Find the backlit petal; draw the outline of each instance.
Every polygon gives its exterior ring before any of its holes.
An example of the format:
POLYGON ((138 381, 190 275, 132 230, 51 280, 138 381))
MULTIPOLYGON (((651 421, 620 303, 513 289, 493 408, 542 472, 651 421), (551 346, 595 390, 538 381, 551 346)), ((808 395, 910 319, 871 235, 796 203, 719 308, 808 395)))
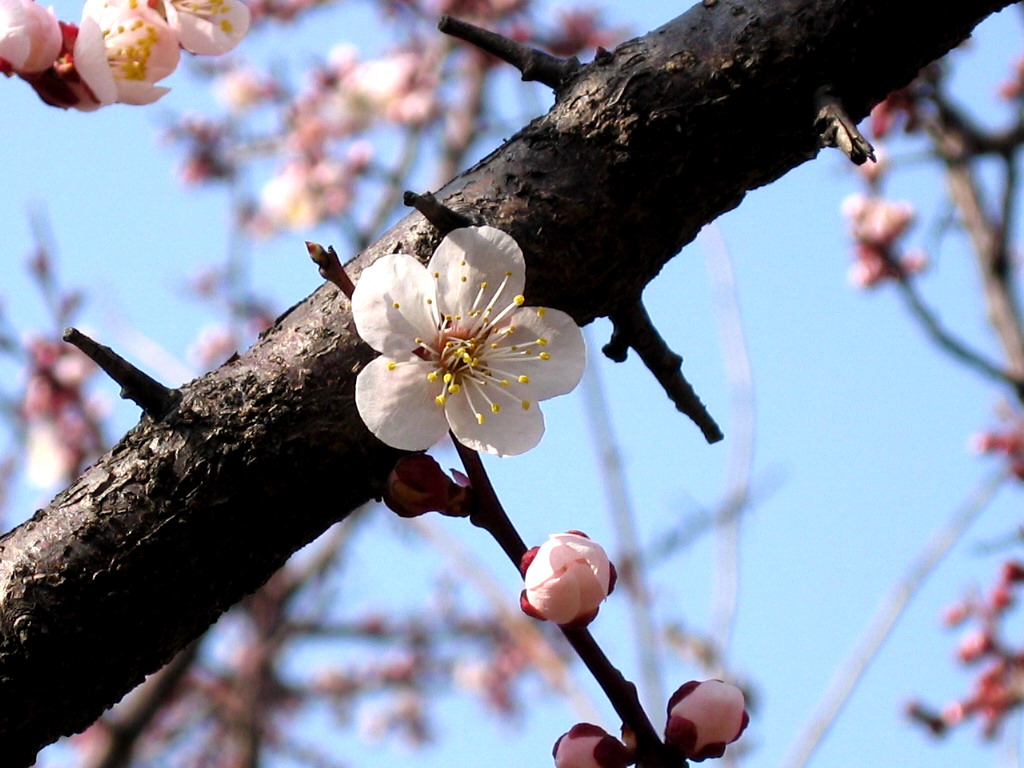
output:
POLYGON ((452 430, 461 443, 472 449, 501 456, 518 455, 536 446, 544 433, 544 421, 540 410, 532 403, 527 408, 514 404, 503 406, 497 414, 491 410, 477 385, 466 386, 457 396, 449 397, 445 407, 445 411, 452 430), (478 414, 483 417, 482 424, 478 414))
POLYGON ((438 247, 428 264, 429 273, 437 275, 437 292, 440 303, 446 313, 453 315, 467 315, 483 284, 488 284, 483 290, 484 300, 498 311, 511 304, 516 296, 522 294, 525 284, 525 262, 521 249, 512 237, 497 229, 485 226, 456 229, 447 235, 438 247), (505 286, 497 293, 503 282, 505 286))
POLYGON ((371 347, 384 354, 399 360, 407 359, 417 346, 415 339, 419 337, 431 343, 435 341, 437 324, 430 311, 428 300, 433 300, 434 282, 425 268, 413 257, 403 254, 389 254, 380 258, 361 273, 352 296, 352 314, 358 333, 371 347))
POLYGON ((444 408, 434 402, 435 393, 431 391, 426 378, 432 367, 424 361, 416 359, 410 362, 396 362, 384 357, 378 357, 369 363, 359 374, 356 381, 356 403, 359 414, 372 433, 383 442, 393 447, 406 450, 426 450, 443 437, 448 429, 444 408))
POLYGON ((177 30, 183 48, 195 54, 216 55, 225 53, 236 47, 248 30, 250 22, 250 12, 245 4, 236 0, 172 0, 166 4, 168 23, 177 30))
POLYGON ((510 315, 509 323, 516 328, 515 332, 503 337, 502 348, 509 348, 514 345, 531 351, 531 355, 525 356, 516 371, 529 376, 530 382, 525 388, 532 400, 542 400, 567 393, 576 387, 582 376, 586 360, 585 344, 581 330, 569 315, 559 310, 533 307, 521 307, 510 315))

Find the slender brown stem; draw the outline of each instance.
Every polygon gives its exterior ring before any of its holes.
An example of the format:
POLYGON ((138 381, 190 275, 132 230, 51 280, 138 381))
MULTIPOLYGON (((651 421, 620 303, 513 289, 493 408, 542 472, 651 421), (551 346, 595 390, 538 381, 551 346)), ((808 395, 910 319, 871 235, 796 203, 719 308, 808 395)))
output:
MULTIPOLYGON (((636 686, 613 665, 587 629, 560 628, 565 637, 597 681, 626 727, 635 734, 638 750, 638 766, 645 768, 665 768, 678 764, 678 758, 662 742, 639 701, 636 686)), ((502 507, 490 482, 478 453, 462 445, 453 434, 452 440, 469 477, 473 491, 471 522, 489 532, 494 537, 518 570, 526 546, 502 507)))

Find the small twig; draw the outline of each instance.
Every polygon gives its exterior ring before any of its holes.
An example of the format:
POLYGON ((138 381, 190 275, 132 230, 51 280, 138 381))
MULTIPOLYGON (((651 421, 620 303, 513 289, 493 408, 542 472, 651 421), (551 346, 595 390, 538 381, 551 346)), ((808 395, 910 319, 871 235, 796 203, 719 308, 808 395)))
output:
MULTIPOLYGON (((636 736, 639 755, 638 768, 667 768, 678 763, 677 756, 664 745, 639 701, 636 687, 612 664, 587 629, 572 629, 560 627, 563 634, 599 684, 622 721, 636 736)), ((452 440, 469 477, 473 491, 473 511, 469 517, 472 522, 490 533, 500 545, 518 571, 526 546, 502 507, 490 482, 478 453, 461 444, 452 434, 452 440)))
POLYGON ((848 116, 840 100, 826 86, 818 90, 815 97, 815 105, 816 115, 814 127, 818 134, 820 145, 840 148, 855 165, 861 165, 869 159, 875 162, 875 156, 873 147, 848 116))
POLYGON ((938 346, 949 354, 977 371, 994 380, 1008 384, 1020 395, 1024 395, 1024 383, 953 336, 943 327, 933 312, 924 302, 918 292, 912 279, 898 262, 890 258, 886 258, 887 263, 898 272, 897 285, 912 315, 919 321, 926 332, 938 346))
POLYGON ((439 31, 469 42, 484 51, 516 67, 522 74, 522 81, 538 81, 557 91, 581 66, 577 58, 563 59, 522 44, 498 34, 446 15, 441 18, 438 24, 439 31))
POLYGON ((614 328, 610 341, 603 349, 604 354, 615 362, 622 362, 626 359, 629 348, 633 348, 663 388, 678 410, 688 416, 701 430, 708 443, 714 443, 723 439, 723 433, 681 371, 682 357, 670 350, 664 340, 654 327, 641 301, 637 300, 626 308, 610 315, 614 328))
POLYGON ((146 414, 155 421, 159 421, 177 405, 181 396, 178 390, 167 388, 120 356, 107 346, 99 344, 73 327, 64 330, 62 339, 76 347, 97 364, 109 376, 122 387, 120 394, 122 398, 132 400, 141 407, 146 414))
POLYGON ((420 195, 411 191, 405 191, 403 198, 403 202, 406 206, 415 208, 419 212, 444 235, 456 229, 472 226, 473 222, 470 218, 449 208, 437 200, 431 192, 420 195))
POLYGON ((970 496, 931 536, 905 573, 890 589, 879 604, 860 637, 835 673, 803 731, 791 745, 781 764, 783 768, 803 768, 830 728, 909 604, 922 585, 971 524, 992 500, 998 490, 1005 484, 1006 474, 1000 471, 981 483, 970 496))
POLYGON ((316 243, 305 241, 308 253, 313 262, 317 264, 321 276, 338 287, 346 297, 351 298, 355 285, 345 271, 333 246, 324 247, 316 243))

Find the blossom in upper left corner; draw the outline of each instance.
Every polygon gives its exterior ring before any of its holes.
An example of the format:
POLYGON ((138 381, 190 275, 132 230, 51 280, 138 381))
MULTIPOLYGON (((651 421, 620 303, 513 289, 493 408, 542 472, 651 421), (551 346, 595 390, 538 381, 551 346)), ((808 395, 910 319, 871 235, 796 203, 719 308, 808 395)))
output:
POLYGON ((360 372, 355 386, 358 411, 372 433, 388 445, 405 450, 426 450, 450 429, 460 442, 470 448, 499 455, 516 455, 536 446, 544 432, 544 419, 535 403, 571 391, 579 382, 586 362, 582 332, 569 315, 556 309, 524 306, 525 260, 516 240, 500 230, 487 226, 455 229, 442 240, 426 267, 408 254, 386 254, 362 272, 352 297, 352 313, 359 336, 381 354, 360 372))
POLYGON ((0 73, 29 75, 44 71, 54 63, 61 50, 62 36, 59 23, 54 15, 53 10, 44 8, 33 0, 0 0, 0 73))

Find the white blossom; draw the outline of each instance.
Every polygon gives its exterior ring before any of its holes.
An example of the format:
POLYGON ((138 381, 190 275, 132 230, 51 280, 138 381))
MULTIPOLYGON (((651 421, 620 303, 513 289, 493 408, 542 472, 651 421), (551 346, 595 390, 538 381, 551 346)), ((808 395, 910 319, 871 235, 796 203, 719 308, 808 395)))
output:
POLYGON ((405 450, 425 450, 451 430, 466 447, 499 455, 517 455, 538 444, 545 424, 536 402, 572 391, 581 377, 586 359, 581 330, 566 313, 553 309, 524 306, 525 260, 515 239, 491 226, 455 229, 441 243, 425 268, 410 255, 392 254, 381 257, 361 274, 352 298, 352 312, 358 334, 381 355, 361 370, 356 383, 356 405, 369 429, 386 444, 405 450))

